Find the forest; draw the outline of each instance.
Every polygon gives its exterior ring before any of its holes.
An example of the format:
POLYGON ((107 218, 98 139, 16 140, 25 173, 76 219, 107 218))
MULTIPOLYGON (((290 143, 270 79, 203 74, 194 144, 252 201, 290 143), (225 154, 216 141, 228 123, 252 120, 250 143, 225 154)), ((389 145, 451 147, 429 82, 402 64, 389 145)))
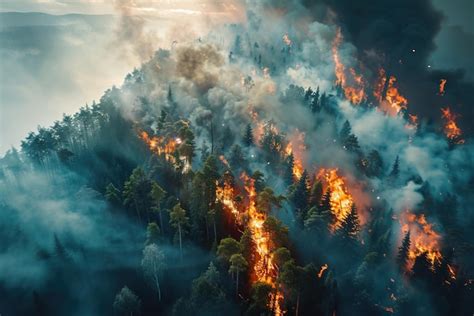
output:
POLYGON ((208 36, 156 51, 152 58, 126 76, 122 86, 109 88, 99 100, 27 135, 18 149, 12 148, 0 161, 0 313, 6 315, 455 315, 471 315, 474 311, 474 217, 472 212, 474 176, 473 168, 474 148, 455 106, 467 101, 465 90, 471 86, 454 74, 419 67, 426 57, 394 52, 383 59, 357 53, 354 33, 326 20, 312 21, 302 31, 287 18, 296 12, 277 17, 266 8, 250 8, 246 24, 230 24, 211 32, 208 36), (403 63, 392 62, 398 58, 407 60, 403 63))

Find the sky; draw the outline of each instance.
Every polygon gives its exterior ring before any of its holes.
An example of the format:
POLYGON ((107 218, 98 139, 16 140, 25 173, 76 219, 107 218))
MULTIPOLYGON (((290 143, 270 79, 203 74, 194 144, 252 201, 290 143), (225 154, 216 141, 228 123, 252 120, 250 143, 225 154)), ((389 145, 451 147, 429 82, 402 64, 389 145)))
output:
MULTIPOLYGON (((123 39, 117 35, 119 19, 102 19, 99 27, 89 21, 57 19, 53 28, 34 26, 12 30, 1 27, 0 37, 0 156, 13 146, 18 147, 22 139, 39 125, 48 126, 61 118, 63 113, 72 114, 84 105, 98 99, 106 89, 122 83, 124 76, 143 61, 143 56, 133 56, 133 43, 122 43, 123 39), (118 41, 122 49, 115 49, 118 41)), ((214 19, 233 22, 232 18, 239 19, 242 11, 238 0, 219 1, 215 0, 0 0, 0 12, 39 12, 57 15, 72 13, 102 15, 118 15, 117 3, 136 4, 132 14, 144 14, 148 16, 147 38, 153 38, 154 48, 168 47, 172 41, 184 35, 182 29, 191 29, 185 26, 201 24, 201 31, 213 26, 208 21, 214 19)), ((474 23, 471 16, 474 11, 474 0, 432 0, 434 4, 445 16, 442 29, 436 41, 438 47, 431 57, 433 67, 444 69, 465 68, 467 78, 474 80, 474 23)), ((17 23, 26 26, 34 22, 26 20, 17 23)))

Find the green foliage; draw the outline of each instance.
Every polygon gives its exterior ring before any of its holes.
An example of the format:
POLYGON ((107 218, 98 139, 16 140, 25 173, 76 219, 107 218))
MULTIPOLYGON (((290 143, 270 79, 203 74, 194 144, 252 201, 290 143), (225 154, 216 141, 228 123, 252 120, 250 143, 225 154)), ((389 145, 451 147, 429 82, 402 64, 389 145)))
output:
POLYGON ((408 231, 405 235, 402 242, 401 246, 398 249, 397 259, 397 263, 400 269, 403 271, 407 268, 407 265, 409 257, 409 253, 411 242, 410 235, 410 231, 408 231))
POLYGON ((161 237, 160 230, 159 226, 154 222, 150 222, 152 223, 148 223, 146 235, 146 240, 145 245, 154 244, 158 244, 160 240, 161 237))
POLYGON ((118 315, 131 316, 140 314, 141 302, 137 295, 130 290, 126 285, 121 290, 116 296, 113 305, 114 309, 118 315))
POLYGON ((242 245, 236 240, 230 237, 222 239, 221 240, 217 249, 217 254, 224 262, 228 262, 232 256, 232 255, 237 254, 241 254, 242 252, 242 245))

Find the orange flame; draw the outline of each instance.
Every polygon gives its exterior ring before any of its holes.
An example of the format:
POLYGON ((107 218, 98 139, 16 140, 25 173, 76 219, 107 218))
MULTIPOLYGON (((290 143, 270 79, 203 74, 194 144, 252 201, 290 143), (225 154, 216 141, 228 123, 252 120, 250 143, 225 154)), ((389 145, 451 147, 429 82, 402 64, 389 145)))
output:
POLYGON ((382 102, 383 96, 383 91, 385 86, 386 80, 386 74, 384 69, 382 68, 379 69, 379 74, 375 88, 373 93, 376 100, 380 103, 382 102))
POLYGON ((323 264, 325 265, 321 266, 320 271, 318 273, 318 278, 321 278, 322 277, 324 272, 328 269, 328 265, 327 264, 323 264))
POLYGON ((258 212, 256 204, 256 199, 257 195, 254 180, 244 173, 241 177, 245 184, 245 191, 247 192, 248 202, 246 212, 248 216, 249 220, 248 224, 256 250, 258 257, 253 268, 253 274, 257 281, 265 282, 271 285, 276 291, 272 292, 270 302, 271 308, 278 316, 283 314, 281 303, 283 296, 282 292, 277 287, 276 281, 277 275, 277 269, 273 262, 272 248, 272 242, 268 233, 264 228, 264 224, 267 215, 263 212, 258 212))
POLYGON ((397 80, 395 76, 390 76, 387 87, 384 94, 384 89, 387 83, 387 78, 385 70, 382 68, 379 69, 379 74, 374 90, 373 94, 376 100, 380 103, 381 107, 384 111, 390 115, 395 116, 402 110, 407 110, 408 101, 405 97, 401 95, 398 89, 395 84, 397 80))
POLYGON ((464 143, 464 139, 462 139, 462 133, 461 129, 457 126, 456 120, 458 116, 457 114, 451 112, 450 107, 445 107, 447 108, 441 108, 442 116, 442 117, 445 121, 444 130, 444 132, 447 138, 451 141, 456 144, 462 144, 464 143))
POLYGON ((337 174, 338 168, 334 169, 321 169, 318 174, 318 178, 323 178, 325 182, 331 193, 330 198, 331 210, 334 216, 335 220, 330 226, 331 232, 337 230, 346 217, 351 211, 352 204, 354 203, 352 195, 348 192, 345 183, 344 179, 337 174))
MULTIPOLYGON (((178 162, 174 154, 178 148, 182 143, 182 141, 179 137, 173 138, 167 140, 165 137, 157 136, 150 137, 147 132, 143 131, 140 134, 140 138, 147 144, 150 150, 155 154, 159 156, 164 156, 167 161, 175 165, 178 162)), ((192 169, 191 165, 188 160, 185 156, 179 156, 179 162, 183 163, 183 167, 182 172, 184 173, 192 169)))
POLYGON ((335 66, 336 84, 341 86, 344 91, 344 94, 347 100, 348 100, 353 104, 360 104, 366 98, 364 90, 364 81, 362 75, 357 74, 354 68, 349 68, 348 74, 345 67, 340 58, 338 50, 341 44, 343 39, 342 34, 340 28, 337 28, 336 36, 333 42, 332 49, 333 58, 335 66))
POLYGON ((141 139, 147 144, 150 150, 158 155, 164 155, 167 161, 175 162, 175 158, 173 155, 177 148, 177 145, 182 142, 179 138, 175 139, 171 139, 166 142, 164 137, 154 136, 150 137, 146 131, 142 131, 140 135, 141 139))
POLYGON ((389 108, 386 109, 388 113, 392 115, 396 115, 402 110, 406 110, 407 108, 408 100, 400 94, 398 89, 395 85, 396 79, 394 76, 391 76, 389 80, 388 86, 385 99, 388 103, 389 108))
POLYGON ((428 223, 424 214, 418 215, 410 213, 407 209, 400 218, 400 223, 402 226, 403 235, 410 231, 411 245, 408 255, 408 262, 407 269, 411 269, 413 267, 416 257, 426 252, 428 260, 431 262, 433 270, 435 264, 439 263, 442 258, 440 247, 441 236, 437 232, 433 230, 433 224, 428 223))
POLYGON ((305 154, 306 149, 305 140, 305 133, 301 132, 297 129, 295 129, 294 133, 291 134, 289 138, 289 142, 285 149, 285 154, 288 156, 292 154, 294 158, 293 175, 296 179, 300 179, 302 175, 304 170, 303 163, 303 157, 305 154))
POLYGON ((235 216, 239 223, 240 221, 240 217, 239 219, 240 214, 235 201, 235 192, 233 187, 229 181, 224 181, 223 187, 218 185, 216 188, 216 201, 220 202, 235 216))
POLYGON ((230 168, 230 164, 229 163, 225 157, 224 155, 220 155, 219 158, 220 161, 228 168, 230 168))
POLYGON ((442 79, 440 80, 439 89, 439 93, 437 93, 441 96, 443 96, 445 93, 445 86, 447 82, 447 80, 446 79, 442 79))

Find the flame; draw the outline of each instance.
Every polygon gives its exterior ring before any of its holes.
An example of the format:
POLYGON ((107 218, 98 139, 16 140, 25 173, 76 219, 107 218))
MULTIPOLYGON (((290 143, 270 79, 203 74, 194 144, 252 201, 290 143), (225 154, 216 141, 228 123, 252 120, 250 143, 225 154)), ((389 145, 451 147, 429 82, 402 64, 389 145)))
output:
POLYGON ((379 74, 375 88, 373 93, 376 100, 380 103, 382 102, 383 98, 383 91, 385 86, 386 80, 386 73, 384 69, 382 68, 379 69, 379 74))
POLYGON ((348 100, 353 104, 359 104, 366 99, 364 89, 364 81, 362 75, 357 74, 354 68, 350 68, 347 74, 346 69, 340 58, 338 50, 343 38, 340 28, 337 28, 336 36, 333 42, 332 49, 333 58, 335 66, 336 84, 341 86, 344 91, 344 94, 347 100, 348 100))
POLYGON ((230 164, 229 163, 225 157, 224 155, 220 155, 219 158, 220 161, 228 168, 230 168, 230 164))
POLYGON ((446 79, 442 79, 440 80, 439 89, 439 93, 437 93, 441 96, 443 96, 445 93, 445 86, 447 82, 447 80, 446 79))
POLYGON ((404 126, 408 129, 411 129, 416 130, 418 126, 418 116, 416 115, 408 114, 408 118, 409 120, 407 124, 404 126))
POLYGON ((290 40, 288 33, 287 35, 286 33, 283 37, 283 41, 287 46, 291 46, 292 44, 291 38, 290 40))
POLYGON ((456 272, 455 270, 451 265, 447 264, 447 266, 450 278, 453 280, 456 280, 456 272))
POLYGON ((433 224, 428 223, 424 214, 418 215, 410 213, 407 209, 400 217, 400 223, 402 226, 403 235, 410 231, 411 244, 408 256, 408 260, 407 269, 411 269, 413 266, 416 258, 423 253, 427 253, 427 259, 431 262, 433 270, 435 264, 439 263, 442 258, 440 247, 441 236, 437 232, 433 230, 433 224))
MULTIPOLYGON (((150 150, 154 153, 159 156, 164 156, 167 161, 173 164, 177 164, 177 160, 174 154, 178 148, 178 146, 182 144, 182 140, 178 137, 169 139, 168 140, 164 137, 158 136, 154 136, 150 137, 148 133, 143 130, 140 134, 140 138, 147 144, 150 150)), ((183 165, 182 173, 185 173, 191 170, 191 165, 188 160, 185 156, 180 156, 179 160, 183 165)))
POLYGON ((252 105, 248 105, 248 112, 253 123, 253 135, 255 143, 255 144, 259 144, 263 135, 264 131, 264 127, 265 125, 263 121, 259 118, 259 115, 256 109, 252 105))
POLYGON ((389 79, 388 87, 386 93, 385 100, 388 104, 389 107, 386 109, 387 113, 388 113, 394 116, 398 114, 401 110, 406 110, 407 108, 408 100, 400 94, 398 89, 395 85, 397 79, 393 76, 392 75, 389 79))
POLYGON ((331 193, 330 198, 331 210, 334 216, 335 220, 330 226, 331 231, 335 232, 334 231, 338 229, 345 218, 350 212, 353 202, 353 197, 347 190, 344 179, 337 174, 338 170, 337 168, 333 169, 321 169, 319 172, 317 177, 325 180, 325 183, 328 189, 329 188, 331 193))
POLYGON ((283 299, 283 295, 276 283, 277 271, 273 261, 272 248, 274 248, 268 232, 266 232, 263 226, 266 219, 266 214, 257 210, 256 201, 257 195, 254 184, 254 180, 244 173, 241 178, 244 182, 244 188, 247 193, 248 201, 246 212, 248 216, 249 220, 248 224, 256 250, 258 257, 253 268, 254 278, 258 281, 265 282, 271 285, 275 291, 270 295, 271 308, 278 316, 283 314, 282 308, 280 304, 283 299))
POLYGON ((172 155, 176 150, 178 145, 181 143, 181 139, 178 138, 174 139, 169 139, 167 142, 164 137, 156 136, 150 137, 146 131, 141 131, 140 137, 148 146, 151 151, 158 155, 164 155, 166 160, 174 163, 176 158, 172 155))
POLYGON ((224 181, 224 182, 223 186, 221 186, 217 185, 216 190, 216 201, 218 201, 222 203, 225 207, 228 210, 235 216, 239 223, 240 221, 240 214, 235 201, 235 191, 233 187, 229 181, 224 181))
POLYGON ((301 132, 296 128, 295 131, 291 134, 289 138, 289 142, 285 149, 286 156, 293 154, 294 159, 293 174, 295 178, 299 180, 302 175, 304 170, 303 163, 303 157, 306 152, 305 137, 305 133, 301 132))
POLYGON ((322 277, 324 272, 328 269, 328 264, 323 264, 325 265, 321 266, 320 271, 318 273, 318 278, 321 278, 322 277))
POLYGON ((442 116, 442 117, 445 121, 444 130, 444 132, 447 138, 451 141, 456 144, 462 144, 464 143, 464 139, 460 138, 462 137, 462 133, 461 129, 457 126, 456 120, 458 116, 458 115, 452 112, 451 111, 449 107, 445 107, 447 108, 441 108, 442 116))
POLYGON ((381 107, 384 111, 390 115, 395 116, 402 110, 407 110, 408 101, 405 97, 401 95, 398 89, 395 84, 397 80, 395 76, 391 76, 388 80, 388 86, 387 81, 386 71, 382 68, 379 69, 379 74, 374 90, 373 94, 376 100, 380 103, 381 107), (386 90, 384 94, 384 89, 387 84, 386 90))

